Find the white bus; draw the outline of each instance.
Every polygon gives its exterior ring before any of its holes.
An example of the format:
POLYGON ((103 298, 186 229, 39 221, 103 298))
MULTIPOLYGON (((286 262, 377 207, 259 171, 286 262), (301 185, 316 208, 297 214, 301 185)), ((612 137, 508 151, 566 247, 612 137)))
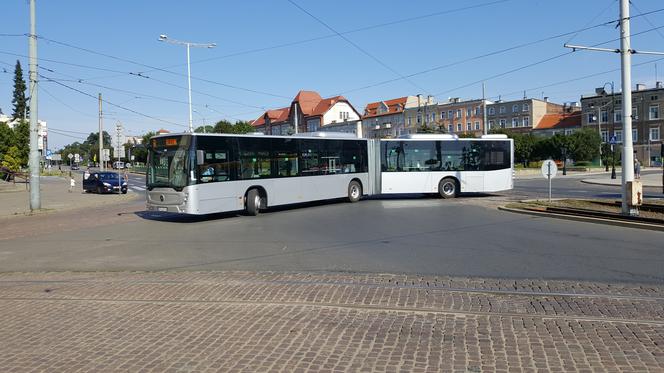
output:
POLYGON ((175 212, 190 214, 206 214, 245 209, 250 215, 255 215, 265 207, 344 197, 356 202, 363 194, 363 188, 369 185, 367 141, 351 135, 324 133, 316 137, 206 134, 188 134, 156 136, 151 139, 148 156, 147 183, 147 210, 175 212))
POLYGON ((155 136, 150 140, 147 174, 147 210, 195 214, 204 214, 243 210, 253 216, 266 207, 345 197, 355 203, 364 195, 399 193, 435 193, 445 198, 454 198, 461 192, 492 192, 511 189, 513 185, 513 142, 504 135, 491 135, 476 139, 462 139, 449 135, 411 135, 403 139, 377 140, 358 139, 349 134, 325 132, 288 136, 204 134, 184 134, 155 136))
POLYGON ((437 193, 444 198, 454 198, 461 192, 496 192, 513 188, 513 141, 505 135, 486 135, 479 138, 459 138, 453 135, 439 134, 415 134, 392 140, 381 140, 381 168, 379 184, 381 194, 398 193, 437 193))

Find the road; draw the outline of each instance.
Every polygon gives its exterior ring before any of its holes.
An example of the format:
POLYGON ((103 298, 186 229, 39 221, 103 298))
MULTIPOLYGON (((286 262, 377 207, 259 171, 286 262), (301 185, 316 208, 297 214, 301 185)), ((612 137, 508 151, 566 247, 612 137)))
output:
POLYGON ((27 271, 220 270, 396 273, 511 278, 568 279, 602 281, 630 281, 664 283, 662 245, 664 233, 507 213, 494 208, 505 199, 494 197, 469 197, 452 200, 418 197, 395 199, 370 199, 358 203, 330 202, 273 210, 254 218, 232 214, 203 217, 187 217, 147 213, 141 200, 109 209, 89 210, 81 217, 72 211, 73 228, 49 230, 48 226, 40 227, 38 232, 21 233, 0 242, 0 271, 27 271))

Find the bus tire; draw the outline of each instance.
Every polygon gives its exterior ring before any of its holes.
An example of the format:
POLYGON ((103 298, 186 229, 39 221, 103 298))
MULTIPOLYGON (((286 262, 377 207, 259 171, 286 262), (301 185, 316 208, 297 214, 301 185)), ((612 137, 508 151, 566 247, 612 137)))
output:
POLYGON ((348 198, 349 202, 353 203, 359 201, 362 195, 362 188, 361 184, 357 181, 354 180, 349 183, 348 190, 348 198))
POLYGON ((256 189, 250 189, 247 193, 246 201, 245 205, 245 209, 248 215, 254 216, 258 215, 261 207, 261 197, 259 191, 256 189))
POLYGON ((443 198, 447 199, 456 198, 459 192, 459 187, 458 183, 456 179, 449 177, 447 177, 442 179, 439 183, 438 188, 439 195, 443 198))

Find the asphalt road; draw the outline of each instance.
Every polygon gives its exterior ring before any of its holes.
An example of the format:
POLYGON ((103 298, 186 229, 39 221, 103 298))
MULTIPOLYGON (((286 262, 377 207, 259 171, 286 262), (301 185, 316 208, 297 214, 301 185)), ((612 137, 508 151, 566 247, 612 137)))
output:
POLYGON ((276 210, 254 217, 230 214, 204 217, 185 217, 144 212, 142 200, 113 209, 87 210, 69 230, 45 230, 25 236, 0 241, 0 271, 232 270, 269 271, 318 271, 425 274, 431 275, 645 282, 664 283, 664 248, 662 244, 664 233, 530 216, 498 211, 495 207, 500 197, 490 196, 445 200, 422 197, 371 199, 359 203, 329 202, 276 210))

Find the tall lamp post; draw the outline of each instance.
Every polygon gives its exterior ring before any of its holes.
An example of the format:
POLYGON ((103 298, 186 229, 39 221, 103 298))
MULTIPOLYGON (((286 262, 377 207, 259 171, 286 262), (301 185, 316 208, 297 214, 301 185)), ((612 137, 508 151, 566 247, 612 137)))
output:
MULTIPOLYGON (((595 91, 598 96, 606 96, 607 93, 605 89, 607 85, 611 85, 611 109, 610 113, 611 119, 611 129, 613 132, 614 122, 615 109, 614 102, 614 81, 610 82, 606 82, 601 88, 597 88, 595 91)), ((609 105, 607 104, 598 106, 598 131, 601 139, 601 109, 609 105)), ((600 168, 601 166, 601 152, 602 146, 600 143, 600 168)), ((608 171, 608 163, 606 166, 606 171, 608 171)))
POLYGON ((170 39, 166 34, 161 34, 158 39, 159 41, 177 45, 182 45, 186 46, 187 52, 187 65, 188 87, 189 118, 189 132, 193 132, 192 102, 191 95, 191 81, 190 58, 190 48, 193 47, 208 48, 212 48, 216 47, 216 43, 197 43, 175 40, 177 39, 170 39))

